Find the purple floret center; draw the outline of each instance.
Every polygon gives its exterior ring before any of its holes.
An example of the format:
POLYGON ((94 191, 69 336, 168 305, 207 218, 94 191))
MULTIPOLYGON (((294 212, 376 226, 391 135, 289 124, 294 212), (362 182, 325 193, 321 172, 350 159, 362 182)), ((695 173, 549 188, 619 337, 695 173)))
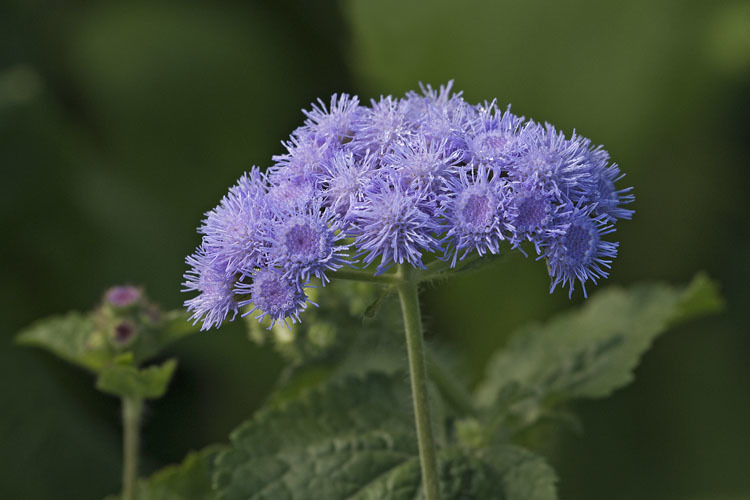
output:
POLYGON ((320 246, 320 234, 314 228, 307 224, 298 223, 289 228, 285 236, 285 244, 290 254, 303 258, 313 258, 318 254, 318 250, 320 246))
POLYGON ((599 237, 597 230, 593 225, 585 224, 580 222, 571 224, 564 238, 563 242, 566 249, 566 255, 569 262, 574 265, 586 265, 589 263, 598 243, 599 237))
POLYGON ((519 228, 529 229, 539 227, 543 224, 548 208, 548 202, 544 197, 538 196, 529 196, 522 200, 518 205, 518 209, 517 224, 519 228))
POLYGON ((477 226, 485 226, 490 224, 493 216, 493 212, 488 195, 476 194, 471 194, 467 199, 461 211, 461 214, 464 220, 468 223, 477 226))
POLYGON ((279 276, 265 276, 260 278, 260 282, 256 284, 256 293, 252 295, 256 305, 263 310, 271 314, 275 314, 278 312, 285 312, 293 301, 294 297, 294 290, 288 283, 279 276))

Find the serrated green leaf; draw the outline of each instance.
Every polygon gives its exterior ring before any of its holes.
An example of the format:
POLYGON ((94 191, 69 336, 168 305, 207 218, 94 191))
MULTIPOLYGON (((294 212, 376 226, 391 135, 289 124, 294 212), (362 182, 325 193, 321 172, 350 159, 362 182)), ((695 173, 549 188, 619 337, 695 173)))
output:
POLYGON ((488 364, 486 379, 477 388, 476 399, 479 405, 512 415, 523 425, 536 421, 546 408, 573 398, 592 398, 603 397, 632 381, 632 373, 640 358, 656 337, 669 327, 699 315, 717 311, 722 303, 715 284, 700 274, 686 289, 657 284, 636 286, 628 290, 612 288, 599 292, 579 310, 563 314, 542 325, 536 325, 523 329, 515 334, 507 347, 493 356, 488 364))
POLYGON ((43 319, 34 323, 19 333, 16 339, 18 343, 39 347, 47 350, 67 361, 93 371, 99 371, 111 361, 112 355, 111 349, 105 337, 96 334, 94 320, 88 315, 72 312, 62 316, 57 316, 43 319))
MULTIPOLYGON (((363 499, 421 499, 421 476, 408 383, 404 375, 371 374, 365 378, 346 380, 309 393, 286 404, 263 411, 235 431, 231 436, 232 446, 216 459, 215 486, 220 500, 300 499, 323 498, 327 500, 363 499)), ((472 499, 553 500, 555 476, 543 460, 520 448, 503 447, 490 453, 448 448, 440 450, 438 458, 442 500, 472 499)))
MULTIPOLYGON (((223 448, 219 446, 211 446, 200 451, 189 453, 181 464, 169 466, 162 469, 146 479, 139 480, 136 489, 136 497, 140 500, 214 500, 215 495, 212 489, 211 477, 213 470, 213 463, 217 453, 223 448)), ((120 500, 120 495, 111 495, 104 500, 120 500)))
POLYGON ((112 365, 103 370, 97 379, 96 386, 99 390, 122 397, 137 398, 159 398, 164 394, 177 365, 177 360, 171 359, 161 364, 139 369, 131 365, 112 365))

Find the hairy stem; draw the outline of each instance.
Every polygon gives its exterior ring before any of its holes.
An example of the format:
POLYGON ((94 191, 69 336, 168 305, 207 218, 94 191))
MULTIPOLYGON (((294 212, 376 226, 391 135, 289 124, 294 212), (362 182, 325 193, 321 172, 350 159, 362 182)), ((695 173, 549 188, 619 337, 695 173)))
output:
POLYGON ((398 287, 404 323, 412 392, 424 491, 426 500, 439 500, 439 487, 435 445, 433 440, 427 393, 425 359, 421 318, 417 285, 413 269, 407 264, 400 264, 398 276, 402 279, 398 287))
POLYGON ((136 486, 138 470, 139 424, 143 405, 143 401, 138 398, 122 397, 122 411, 124 432, 123 433, 123 481, 122 500, 136 500, 136 486))

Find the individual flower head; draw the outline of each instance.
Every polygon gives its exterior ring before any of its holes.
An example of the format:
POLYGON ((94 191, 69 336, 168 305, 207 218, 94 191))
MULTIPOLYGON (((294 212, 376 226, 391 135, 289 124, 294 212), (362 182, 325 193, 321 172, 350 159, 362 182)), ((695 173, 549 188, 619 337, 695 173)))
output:
POLYGON ((523 128, 521 136, 525 149, 522 154, 509 165, 508 170, 511 179, 523 181, 533 178, 541 180, 546 190, 551 190, 562 196, 575 201, 589 198, 594 188, 594 183, 589 166, 586 162, 590 141, 574 133, 570 140, 548 123, 543 126, 529 121, 523 128))
POLYGON ((467 132, 470 128, 470 124, 475 118, 476 113, 473 108, 464 101, 461 92, 451 94, 452 80, 446 86, 440 86, 438 90, 434 90, 430 85, 420 85, 423 94, 408 92, 405 101, 405 112, 408 122, 425 137, 429 143, 435 142, 443 143, 443 148, 447 154, 455 154, 459 160, 466 160, 467 140, 467 132))
POLYGON ((320 173, 322 166, 341 146, 334 141, 321 141, 305 127, 301 127, 291 135, 289 141, 281 142, 288 151, 280 155, 275 155, 271 158, 276 162, 269 170, 269 180, 278 177, 297 177, 301 176, 310 177, 320 173))
POLYGON ((299 173, 293 173, 283 169, 280 169, 273 172, 269 177, 271 184, 268 190, 268 197, 269 206, 279 209, 294 210, 303 208, 309 205, 310 201, 317 197, 319 191, 317 177, 309 174, 299 173))
POLYGON ((589 280, 596 284, 598 279, 608 277, 607 271, 617 254, 618 243, 603 241, 602 236, 614 232, 614 227, 607 223, 603 216, 593 217, 591 213, 591 208, 572 207, 566 214, 563 232, 552 237, 544 253, 547 260, 551 281, 550 294, 558 284, 562 286, 569 285, 569 297, 572 294, 576 280, 580 283, 585 297, 587 297, 586 284, 589 280))
POLYGON ((506 220, 507 214, 506 204, 509 192, 504 180, 494 175, 490 169, 481 164, 475 166, 459 167, 458 175, 447 180, 445 191, 441 200, 445 208, 445 218, 447 231, 443 239, 446 246, 446 257, 452 255, 450 267, 455 267, 460 252, 462 261, 471 250, 475 250, 481 256, 488 252, 492 254, 498 254, 500 242, 506 238, 504 233, 511 229, 506 220))
POLYGON ((497 108, 496 101, 477 106, 476 118, 470 122, 470 131, 468 135, 467 147, 470 158, 474 162, 494 165, 500 167, 506 166, 527 150, 526 143, 521 136, 521 129, 524 119, 511 113, 509 105, 504 113, 497 108))
POLYGON ((233 320, 238 310, 238 305, 234 298, 234 276, 227 273, 226 262, 219 260, 202 245, 194 254, 187 257, 186 262, 190 268, 184 276, 183 291, 189 292, 196 291, 198 295, 185 301, 185 305, 192 314, 190 319, 194 324, 203 320, 202 330, 207 330, 214 326, 218 327, 231 312, 233 320))
POLYGON ((303 130, 315 139, 317 144, 331 144, 340 145, 352 138, 352 127, 354 122, 361 110, 357 96, 350 96, 344 93, 339 96, 333 93, 328 108, 320 98, 317 103, 313 103, 310 110, 302 110, 306 117, 303 130))
POLYGON ((412 132, 406 119, 404 101, 389 96, 381 97, 379 101, 371 100, 371 108, 363 108, 362 112, 353 125, 354 137, 349 145, 356 154, 360 155, 369 150, 374 154, 381 155, 387 152, 393 144, 404 141, 412 132))
POLYGON ((325 271, 335 271, 346 264, 351 264, 347 257, 348 245, 340 243, 344 236, 340 229, 339 221, 334 216, 334 212, 328 208, 321 208, 320 201, 316 201, 308 209, 280 212, 275 220, 269 223, 269 260, 271 264, 283 270, 284 276, 301 283, 306 283, 314 276, 321 280, 324 285, 329 281, 325 271))
POLYGON ((556 215, 562 210, 565 204, 557 192, 548 188, 545 183, 536 176, 522 181, 510 182, 510 188, 513 192, 508 205, 508 219, 513 229, 510 241, 512 248, 518 249, 525 255, 524 249, 519 246, 525 241, 533 242, 537 255, 541 252, 540 245, 550 237, 559 232, 556 215))
POLYGON ((450 80, 446 85, 440 85, 436 90, 429 84, 419 83, 421 94, 414 91, 408 91, 405 96, 404 103, 404 110, 407 120, 416 124, 420 123, 425 119, 430 107, 448 110, 454 107, 457 100, 462 100, 462 92, 451 93, 454 81, 450 80))
POLYGON ((345 223, 345 229, 348 224, 348 213, 355 204, 363 201, 366 187, 371 183, 377 164, 376 158, 367 150, 363 157, 359 158, 349 151, 341 151, 334 155, 324 167, 323 172, 319 177, 322 186, 321 193, 327 204, 345 223))
POLYGON ((386 167, 393 170, 394 176, 406 187, 415 187, 433 191, 442 185, 442 180, 458 162, 458 154, 454 152, 447 152, 447 140, 429 142, 423 134, 417 134, 409 142, 401 144, 395 144, 391 152, 384 156, 381 163, 386 167))
POLYGON ((256 318, 260 321, 267 316, 272 320, 269 329, 278 321, 282 321, 288 328, 288 320, 291 319, 292 323, 299 321, 299 314, 307 308, 308 297, 297 280, 286 277, 282 271, 273 267, 267 267, 256 270, 250 277, 251 283, 242 282, 237 285, 236 292, 241 295, 249 294, 249 298, 239 301, 238 305, 242 307, 252 305, 251 309, 243 313, 243 317, 252 313, 258 311, 256 318))
POLYGON ((403 186, 395 172, 387 171, 374 180, 373 184, 368 191, 364 202, 355 208, 355 222, 352 232, 356 237, 354 244, 359 250, 358 256, 367 254, 363 261, 368 265, 379 257, 380 261, 375 274, 381 274, 395 263, 401 264, 406 262, 415 267, 424 268, 422 261, 423 252, 440 251, 440 246, 435 234, 439 229, 437 209, 425 189, 408 189, 403 186))
POLYGON ((203 242, 206 252, 225 264, 226 272, 230 275, 235 274, 239 268, 256 266, 262 259, 265 250, 260 230, 268 216, 265 177, 255 166, 250 172, 243 175, 236 185, 232 187, 217 207, 207 213, 199 232, 204 235, 203 242))
POLYGON ((624 177, 617 165, 609 162, 609 154, 600 146, 589 151, 587 157, 595 182, 595 189, 592 194, 590 201, 596 204, 594 211, 596 215, 603 215, 609 222, 615 222, 620 219, 631 219, 634 211, 623 206, 633 202, 632 187, 617 189, 615 183, 624 177))

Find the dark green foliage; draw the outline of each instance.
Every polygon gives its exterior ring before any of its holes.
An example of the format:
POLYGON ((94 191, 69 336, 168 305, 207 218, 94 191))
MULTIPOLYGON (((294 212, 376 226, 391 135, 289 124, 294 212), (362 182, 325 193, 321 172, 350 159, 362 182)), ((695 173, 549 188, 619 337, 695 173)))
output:
MULTIPOLYGON (((215 500, 215 495, 212 488, 211 478, 215 457, 222 447, 212 446, 200 451, 189 453, 181 464, 170 466, 163 469, 149 478, 138 482, 137 489, 137 500, 215 500)), ((110 496, 104 500, 119 500, 120 496, 110 496)))

